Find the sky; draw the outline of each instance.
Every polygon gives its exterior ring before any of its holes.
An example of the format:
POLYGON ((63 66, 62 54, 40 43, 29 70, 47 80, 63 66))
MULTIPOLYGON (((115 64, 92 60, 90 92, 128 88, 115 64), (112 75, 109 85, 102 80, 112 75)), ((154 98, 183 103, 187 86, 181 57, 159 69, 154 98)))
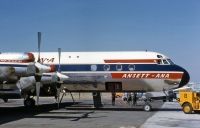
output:
POLYGON ((200 82, 200 1, 198 0, 0 0, 0 52, 22 52, 37 51, 37 32, 42 32, 42 46, 41 51, 57 51, 57 48, 61 47, 63 51, 138 51, 145 50, 159 52, 164 54, 171 58, 175 63, 185 68, 190 74, 192 82, 200 82))

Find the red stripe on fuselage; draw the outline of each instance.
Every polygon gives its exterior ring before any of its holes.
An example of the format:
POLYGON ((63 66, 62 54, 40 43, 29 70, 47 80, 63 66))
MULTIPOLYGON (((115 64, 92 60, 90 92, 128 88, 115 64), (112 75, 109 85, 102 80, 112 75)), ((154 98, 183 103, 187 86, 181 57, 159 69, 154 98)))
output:
POLYGON ((115 60, 104 60, 105 63, 157 63, 157 60, 155 59, 119 59, 115 60))
POLYGON ((0 62, 9 63, 29 63, 34 61, 31 60, 12 60, 0 59, 0 62))
POLYGON ((117 79, 181 79, 183 74, 184 73, 111 73, 112 77, 112 78, 117 79))

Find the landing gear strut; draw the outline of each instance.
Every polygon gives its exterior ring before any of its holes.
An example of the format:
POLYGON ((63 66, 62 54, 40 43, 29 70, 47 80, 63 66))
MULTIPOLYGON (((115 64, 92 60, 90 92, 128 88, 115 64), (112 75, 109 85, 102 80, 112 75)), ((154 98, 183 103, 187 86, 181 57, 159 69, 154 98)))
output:
POLYGON ((35 100, 32 98, 26 98, 24 101, 24 106, 28 108, 32 108, 35 107, 35 100))
POLYGON ((93 97, 94 107, 97 108, 99 108, 103 106, 101 100, 101 96, 100 92, 94 92, 92 93, 93 97))
POLYGON ((145 105, 144 103, 143 110, 147 112, 148 112, 152 110, 152 106, 151 105, 152 99, 149 97, 147 95, 145 101, 144 99, 145 105))

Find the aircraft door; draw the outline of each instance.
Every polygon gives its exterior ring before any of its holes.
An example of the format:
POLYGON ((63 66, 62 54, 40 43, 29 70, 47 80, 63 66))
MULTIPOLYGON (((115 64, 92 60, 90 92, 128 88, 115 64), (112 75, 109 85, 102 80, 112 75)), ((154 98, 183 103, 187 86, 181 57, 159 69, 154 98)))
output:
POLYGON ((108 82, 104 85, 106 86, 106 91, 109 92, 121 92, 122 90, 122 83, 120 82, 108 82))

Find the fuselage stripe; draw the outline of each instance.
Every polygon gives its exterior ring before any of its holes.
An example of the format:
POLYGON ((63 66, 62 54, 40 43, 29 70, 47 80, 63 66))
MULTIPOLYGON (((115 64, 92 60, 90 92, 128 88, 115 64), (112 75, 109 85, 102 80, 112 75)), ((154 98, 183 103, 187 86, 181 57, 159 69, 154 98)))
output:
POLYGON ((114 60, 104 60, 105 63, 157 63, 157 59, 116 59, 114 60))

